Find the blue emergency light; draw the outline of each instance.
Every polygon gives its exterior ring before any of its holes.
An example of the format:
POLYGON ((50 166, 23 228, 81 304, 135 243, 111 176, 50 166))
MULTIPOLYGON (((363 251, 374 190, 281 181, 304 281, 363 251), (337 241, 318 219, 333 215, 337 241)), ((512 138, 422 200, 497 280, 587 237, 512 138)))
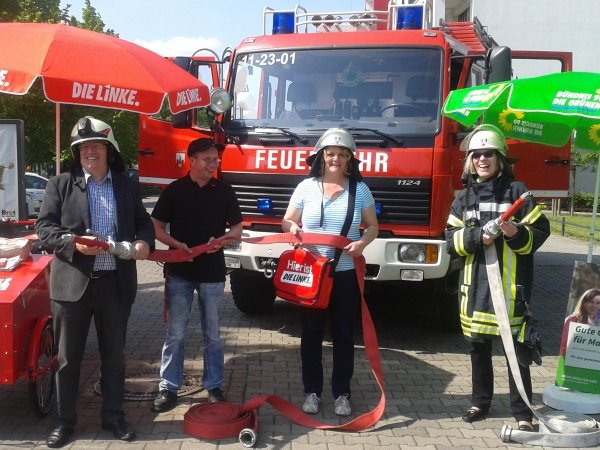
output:
POLYGON ((375 208, 376 216, 380 216, 382 212, 382 205, 383 204, 375 202, 375 208))
POLYGON ((294 33, 295 25, 295 12, 277 12, 273 14, 273 22, 272 33, 273 35, 282 34, 290 34, 294 33))
POLYGON ((423 28, 423 6, 407 6, 398 8, 397 13, 396 30, 415 30, 423 28))
POLYGON ((272 202, 271 198, 258 198, 257 201, 257 208, 259 212, 266 213, 271 212, 272 208, 272 202))

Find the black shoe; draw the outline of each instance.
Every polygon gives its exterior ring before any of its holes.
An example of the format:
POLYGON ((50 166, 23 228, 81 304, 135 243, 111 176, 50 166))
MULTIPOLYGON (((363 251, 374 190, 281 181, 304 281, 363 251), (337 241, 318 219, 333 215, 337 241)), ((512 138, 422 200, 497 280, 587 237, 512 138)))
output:
POLYGON ((208 400, 210 403, 219 402, 225 402, 226 400, 222 390, 219 388, 216 388, 208 390, 208 400))
POLYGON ((177 393, 165 389, 160 391, 158 396, 154 400, 151 410, 154 412, 158 412, 160 413, 169 411, 176 407, 177 403, 177 393))
POLYGON ((483 420, 486 416, 488 411, 474 407, 471 407, 463 414, 462 419, 464 422, 471 423, 476 421, 483 420))
POLYGON ((118 439, 125 441, 131 441, 136 439, 136 434, 132 427, 122 418, 118 418, 110 422, 102 424, 102 428, 106 430, 112 431, 113 435, 118 439))
POLYGON ((522 431, 533 432, 533 427, 531 421, 532 420, 522 420, 518 421, 518 430, 522 431))
POLYGON ((73 428, 61 425, 53 429, 48 436, 46 441, 46 445, 51 448, 60 448, 67 444, 70 436, 73 432, 73 428))

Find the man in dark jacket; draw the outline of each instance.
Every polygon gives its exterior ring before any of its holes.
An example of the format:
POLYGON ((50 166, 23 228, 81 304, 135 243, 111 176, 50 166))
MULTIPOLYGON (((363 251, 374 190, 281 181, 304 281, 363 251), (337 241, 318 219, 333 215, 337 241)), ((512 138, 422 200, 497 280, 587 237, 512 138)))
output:
POLYGON ((153 224, 142 203, 138 185, 130 181, 123 173, 125 168, 119 153, 119 148, 109 125, 92 117, 84 117, 78 121, 71 134, 71 146, 74 162, 72 171, 53 178, 48 182, 44 200, 35 228, 41 241, 54 249, 54 257, 51 264, 50 293, 55 338, 58 346, 58 364, 56 376, 56 396, 54 428, 47 438, 47 446, 53 448, 62 447, 67 443, 77 422, 76 405, 81 366, 91 319, 94 318, 101 358, 102 428, 109 430, 119 439, 129 441, 135 439, 135 432, 125 420, 123 411, 125 366, 124 351, 128 320, 137 290, 136 260, 146 259, 154 242, 153 224), (125 241, 131 243, 131 259, 121 259, 105 251, 100 246, 75 243, 69 237, 75 235, 95 239, 87 230, 120 242, 125 241))

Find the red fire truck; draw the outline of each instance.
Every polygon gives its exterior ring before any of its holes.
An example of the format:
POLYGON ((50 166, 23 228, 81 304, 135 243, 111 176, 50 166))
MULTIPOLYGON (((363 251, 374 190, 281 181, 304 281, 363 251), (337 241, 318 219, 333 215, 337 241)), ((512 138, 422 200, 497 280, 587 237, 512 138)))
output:
MULTIPOLYGON (((216 87, 212 109, 191 111, 167 119, 141 116, 139 143, 139 171, 141 183, 165 185, 187 173, 186 147, 190 140, 207 135, 226 145, 217 175, 235 187, 244 217, 244 235, 250 237, 281 232, 281 220, 294 187, 307 175, 306 157, 312 152, 318 138, 330 127, 344 127, 352 133, 358 146, 356 157, 362 161, 360 169, 375 198, 380 236, 365 249, 368 286, 415 282, 432 288, 445 308, 456 306, 457 264, 450 260, 443 236, 450 205, 460 184, 463 156, 458 147, 467 130, 439 114, 442 103, 451 89, 510 79, 513 59, 554 60, 559 70, 571 70, 571 53, 514 51, 496 44, 479 22, 442 22, 434 28, 430 1, 374 1, 386 6, 358 12, 310 14, 302 7, 281 11, 264 8, 263 35, 245 39, 219 62, 217 55, 175 58, 175 62, 216 87), (229 71, 222 84, 219 75, 227 64, 229 71)), ((275 290, 264 272, 269 272, 286 245, 253 245, 242 243, 227 248, 226 255, 234 301, 241 311, 253 313, 269 311, 275 299, 275 290)), ((517 177, 525 182, 538 198, 567 197, 570 149, 545 147, 513 141, 509 143, 517 177)))

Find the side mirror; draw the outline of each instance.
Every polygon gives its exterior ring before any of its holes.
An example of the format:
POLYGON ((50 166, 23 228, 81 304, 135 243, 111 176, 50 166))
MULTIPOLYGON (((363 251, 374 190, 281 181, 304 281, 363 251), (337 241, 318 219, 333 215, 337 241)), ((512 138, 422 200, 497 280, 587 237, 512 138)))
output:
POLYGON ((178 56, 173 59, 173 63, 184 70, 189 73, 190 68, 192 59, 190 57, 186 57, 178 56))
POLYGON ((504 46, 495 46, 489 50, 486 56, 486 83, 491 83, 511 80, 512 75, 512 61, 511 48, 504 46))

